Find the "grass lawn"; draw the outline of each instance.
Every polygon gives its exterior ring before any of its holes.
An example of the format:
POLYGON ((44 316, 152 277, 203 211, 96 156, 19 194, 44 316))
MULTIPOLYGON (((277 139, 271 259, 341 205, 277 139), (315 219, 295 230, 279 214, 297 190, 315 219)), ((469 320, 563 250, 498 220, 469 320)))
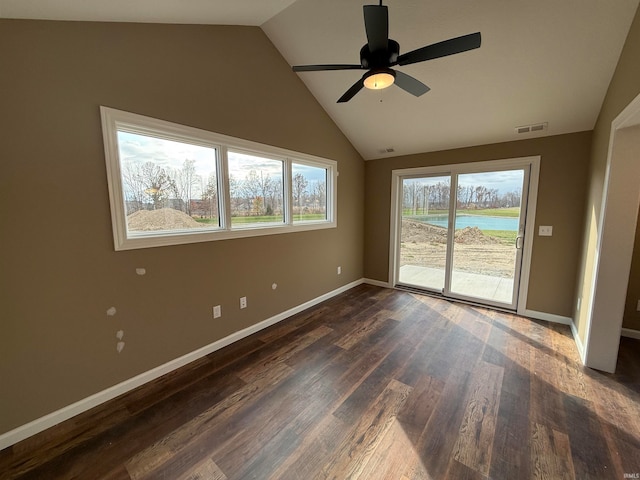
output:
MULTIPOLYGON (((274 215, 272 216, 240 216, 232 217, 232 225, 259 223, 283 223, 283 216, 274 215)), ((312 214, 294 215, 293 217, 294 221, 301 221, 324 220, 326 219, 325 214, 312 214)), ((198 223, 211 224, 218 224, 218 218, 194 218, 198 223)))
POLYGON ((213 224, 217 225, 220 223, 219 222, 218 218, 196 218, 192 217, 193 219, 199 223, 208 224, 213 224))
POLYGON ((481 230, 484 235, 493 237, 499 239, 503 244, 514 245, 517 235, 517 231, 501 230, 481 230))
POLYGON ((506 217, 519 217, 520 213, 520 207, 513 207, 511 208, 482 209, 478 210, 472 209, 458 209, 457 212, 458 214, 481 215, 485 216, 506 217))
MULTIPOLYGON (((520 207, 513 207, 511 208, 476 209, 458 209, 456 214, 480 215, 484 216, 507 217, 519 217, 520 213, 520 207)), ((428 209, 428 215, 448 215, 448 210, 428 209)), ((411 209, 404 209, 403 214, 405 216, 413 216, 411 209)), ((421 208, 417 210, 415 215, 425 215, 421 208)))

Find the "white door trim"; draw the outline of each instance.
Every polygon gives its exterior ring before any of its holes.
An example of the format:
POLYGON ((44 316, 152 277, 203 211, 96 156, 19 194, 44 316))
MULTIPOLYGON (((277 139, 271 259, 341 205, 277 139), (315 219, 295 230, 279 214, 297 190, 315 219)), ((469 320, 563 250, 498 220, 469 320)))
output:
POLYGON ((613 120, 611 127, 602 203, 600 207, 599 225, 594 258, 592 281, 589 293, 590 300, 586 317, 587 323, 583 360, 586 366, 608 372, 615 372, 616 365, 633 250, 638 209, 640 205, 640 162, 638 158, 640 150, 640 94, 613 120))

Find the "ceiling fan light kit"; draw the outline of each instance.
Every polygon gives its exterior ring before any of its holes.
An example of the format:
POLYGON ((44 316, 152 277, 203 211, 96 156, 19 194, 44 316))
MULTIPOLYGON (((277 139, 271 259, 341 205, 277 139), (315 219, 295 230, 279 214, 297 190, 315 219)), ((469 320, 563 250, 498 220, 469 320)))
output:
POLYGON ((364 86, 369 89, 374 90, 379 90, 387 88, 391 86, 395 81, 395 72, 390 69, 379 69, 381 70, 370 71, 365 74, 364 80, 364 86))
POLYGON ((368 71, 337 101, 343 103, 348 101, 364 87, 374 90, 384 89, 394 84, 409 93, 417 97, 429 91, 429 87, 420 81, 400 71, 390 68, 397 65, 402 66, 460 53, 481 47, 481 34, 478 32, 450 39, 420 48, 401 55, 399 45, 396 41, 389 39, 388 30, 388 7, 383 5, 381 0, 379 5, 367 5, 363 6, 365 28, 368 42, 360 49, 360 64, 301 65, 292 67, 293 71, 300 72, 359 69, 368 71))

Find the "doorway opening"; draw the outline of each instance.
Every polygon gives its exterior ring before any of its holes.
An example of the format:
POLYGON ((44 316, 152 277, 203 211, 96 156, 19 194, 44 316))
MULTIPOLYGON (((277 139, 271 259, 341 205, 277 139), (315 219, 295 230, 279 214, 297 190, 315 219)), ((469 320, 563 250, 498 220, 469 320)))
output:
POLYGON ((514 311, 526 305, 526 292, 535 208, 539 167, 539 157, 524 158, 413 169, 395 170, 392 176, 392 231, 390 261, 391 283, 396 286, 437 294, 446 297, 514 311))
POLYGON ((602 203, 592 206, 592 217, 595 221, 594 246, 585 254, 594 256, 592 264, 588 265, 583 286, 583 302, 588 307, 578 312, 579 324, 573 326, 575 338, 583 360, 586 366, 611 373, 615 372, 632 257, 640 197, 640 163, 637 156, 640 151, 640 94, 612 121, 602 203), (579 332, 586 327, 583 340, 579 332), (595 212, 599 207, 600 213, 595 212))

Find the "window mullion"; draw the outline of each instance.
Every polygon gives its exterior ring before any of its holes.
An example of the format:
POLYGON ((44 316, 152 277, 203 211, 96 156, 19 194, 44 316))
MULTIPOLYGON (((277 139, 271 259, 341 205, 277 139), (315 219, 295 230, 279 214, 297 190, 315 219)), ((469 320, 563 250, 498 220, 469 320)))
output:
POLYGON ((293 225, 293 218, 292 207, 293 203, 292 176, 292 163, 291 159, 287 158, 285 160, 284 185, 284 196, 283 203, 284 201, 285 223, 287 225, 293 225))
POLYGON ((219 187, 221 191, 219 196, 219 200, 221 204, 220 209, 220 227, 225 230, 231 230, 231 200, 230 185, 228 165, 228 149, 226 145, 221 145, 220 151, 219 166, 218 166, 220 173, 219 187))

